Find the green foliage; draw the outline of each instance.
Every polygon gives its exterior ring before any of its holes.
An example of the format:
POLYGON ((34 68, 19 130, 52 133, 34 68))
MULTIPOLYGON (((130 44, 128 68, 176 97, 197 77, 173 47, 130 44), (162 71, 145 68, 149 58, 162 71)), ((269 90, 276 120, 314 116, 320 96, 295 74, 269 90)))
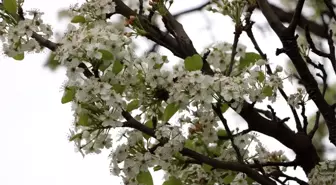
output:
POLYGON ((259 71, 258 73, 258 77, 257 78, 259 82, 263 82, 265 79, 265 74, 263 72, 259 71))
MULTIPOLYGON (((148 120, 145 124, 145 126, 150 127, 148 128, 153 128, 153 124, 152 120, 148 120)), ((148 134, 143 133, 143 137, 147 140, 152 136, 146 135, 148 134)))
POLYGON ((201 70, 203 66, 203 61, 201 56, 197 54, 194 55, 190 57, 188 57, 184 60, 185 68, 186 69, 189 71, 194 71, 201 70))
POLYGON ((206 172, 210 173, 213 168, 213 167, 207 164, 203 163, 202 166, 202 167, 206 172))
POLYGON ((115 84, 114 83, 113 87, 112 87, 115 92, 121 94, 123 93, 126 87, 125 85, 115 84))
POLYGON ((52 70, 56 70, 60 65, 59 61, 54 59, 55 55, 54 53, 50 53, 47 60, 44 65, 46 67, 47 67, 52 70))
POLYGON ((77 123, 79 125, 84 126, 88 126, 89 124, 89 115, 85 113, 82 113, 79 117, 79 119, 77 123))
POLYGON ((16 0, 3 0, 2 3, 5 11, 6 11, 12 15, 16 15, 17 13, 17 4, 16 0))
POLYGON ((101 49, 99 50, 98 50, 102 55, 102 59, 105 60, 113 60, 114 58, 113 54, 109 51, 101 49))
POLYGON ((223 137, 227 136, 227 134, 226 130, 222 129, 220 129, 217 131, 217 135, 223 137))
POLYGON ((260 55, 256 53, 251 52, 247 52, 245 55, 245 57, 240 59, 239 64, 239 69, 244 69, 246 67, 250 66, 251 64, 253 65, 257 60, 262 59, 260 55))
POLYGON ((184 144, 184 147, 192 150, 196 147, 195 146, 194 141, 190 139, 187 139, 184 144))
POLYGON ((112 68, 112 72, 117 75, 118 73, 122 71, 123 67, 123 64, 118 60, 116 60, 116 62, 115 60, 112 68))
POLYGON ((136 179, 139 184, 148 185, 153 185, 153 180, 150 172, 148 171, 144 172, 146 171, 142 171, 137 175, 136 179))
POLYGON ((154 171, 158 171, 162 169, 162 167, 160 166, 155 166, 153 169, 154 171))
POLYGON ((86 22, 85 17, 78 15, 76 16, 74 16, 71 21, 73 23, 85 23, 86 22))
POLYGON ((171 177, 162 184, 164 185, 183 185, 181 180, 173 176, 169 176, 171 177))
POLYGON ((134 100, 129 103, 128 104, 126 109, 129 113, 130 112, 135 109, 139 108, 140 104, 139 105, 139 100, 135 99, 137 100, 134 100))
POLYGON ((24 58, 24 53, 19 53, 21 54, 17 54, 17 55, 13 57, 13 59, 18 60, 23 60, 24 58))
POLYGON ((233 175, 227 175, 223 180, 223 181, 225 184, 229 184, 233 181, 236 176, 236 174, 231 174, 233 175))
POLYGON ((267 85, 263 87, 263 91, 262 91, 264 95, 268 97, 271 96, 272 96, 273 92, 273 91, 272 87, 271 87, 267 85))
POLYGON ((63 98, 62 96, 61 103, 64 104, 70 102, 74 99, 76 91, 75 87, 66 87, 64 91, 63 98))
POLYGON ((179 107, 179 105, 174 103, 170 103, 172 104, 168 104, 164 112, 163 119, 164 122, 170 121, 168 120, 178 111, 179 107))
POLYGON ((69 141, 73 141, 78 138, 79 140, 82 136, 82 133, 80 133, 73 135, 69 140, 69 141))
POLYGON ((229 106, 228 104, 224 103, 221 105, 221 112, 224 113, 228 110, 229 106))

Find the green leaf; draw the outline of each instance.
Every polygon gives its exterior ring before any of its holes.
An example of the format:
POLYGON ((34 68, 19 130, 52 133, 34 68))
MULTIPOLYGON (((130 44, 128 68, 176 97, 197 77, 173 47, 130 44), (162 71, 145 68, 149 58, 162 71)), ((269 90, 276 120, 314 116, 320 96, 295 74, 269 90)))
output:
POLYGON ((222 129, 220 129, 217 131, 217 135, 222 137, 226 137, 227 135, 227 134, 226 130, 222 129))
MULTIPOLYGON (((153 128, 153 124, 152 120, 148 120, 145 124, 145 126, 150 127, 148 128, 153 128)), ((152 136, 146 135, 148 134, 143 133, 143 137, 147 140, 152 136)))
POLYGON ((162 184, 164 185, 183 185, 181 180, 173 176, 169 176, 171 177, 162 184))
POLYGON ((153 185, 153 180, 150 172, 148 171, 144 172, 146 171, 142 171, 137 175, 136 179, 139 184, 148 185, 153 185))
POLYGON ((224 184, 229 184, 233 181, 236 176, 236 174, 232 174, 234 175, 227 175, 223 180, 224 184))
POLYGON ((134 100, 130 102, 127 106, 126 110, 129 112, 131 112, 133 110, 138 108, 139 106, 139 100, 134 100))
POLYGON ((118 93, 121 94, 123 93, 126 87, 125 85, 115 84, 113 86, 113 90, 118 93))
POLYGON ((202 167, 205 171, 206 172, 211 172, 211 171, 213 167, 207 164, 203 163, 202 166, 202 167))
POLYGON ((86 18, 80 15, 76 15, 78 16, 74 16, 71 21, 73 23, 85 23, 86 20, 84 19, 86 18))
POLYGON ((192 150, 195 148, 195 144, 193 140, 189 139, 187 139, 184 144, 184 147, 192 150))
POLYGON ((170 103, 172 104, 168 104, 164 112, 163 119, 164 122, 170 121, 168 120, 178 111, 179 107, 179 105, 174 103, 170 103))
POLYGON ((76 134, 71 137, 70 137, 69 141, 73 141, 78 138, 81 138, 82 137, 82 133, 77 133, 79 134, 76 134))
POLYGON ((60 65, 59 61, 54 59, 55 58, 55 54, 54 53, 50 53, 48 58, 44 65, 46 67, 47 67, 52 70, 56 70, 60 65))
POLYGON ((187 57, 184 62, 185 66, 185 68, 189 71, 194 71, 201 70, 203 66, 203 61, 201 56, 197 54, 194 55, 190 57, 187 57))
POLYGON ((262 59, 260 55, 256 53, 251 52, 247 52, 245 55, 245 57, 240 59, 239 65, 239 69, 244 69, 242 68, 248 67, 251 65, 249 64, 254 64, 257 60, 262 59))
POLYGON ((13 59, 18 60, 23 60, 24 58, 24 53, 20 53, 16 55, 13 57, 13 59))
POLYGON ((106 60, 110 60, 114 59, 114 57, 112 53, 106 50, 100 49, 101 50, 97 50, 101 53, 102 53, 102 59, 106 60))
POLYGON ((88 114, 83 113, 79 115, 79 118, 78 125, 84 126, 88 126, 89 124, 89 118, 88 114))
POLYGON ((264 95, 268 97, 272 96, 273 92, 273 91, 272 87, 271 87, 267 85, 263 87, 263 91, 262 91, 264 95))
POLYGON ((61 101, 62 105, 63 104, 70 102, 74 99, 76 91, 75 87, 66 87, 62 98, 61 101))
POLYGON ((258 74, 257 80, 260 82, 263 82, 265 80, 265 76, 263 72, 259 71, 258 74))
POLYGON ((160 166, 155 166, 153 169, 154 171, 158 171, 162 169, 162 167, 160 166))
POLYGON ((4 0, 2 1, 4 9, 5 10, 11 14, 14 15, 18 14, 17 13, 17 4, 16 0, 4 0))
POLYGON ((112 61, 108 60, 103 60, 101 64, 99 66, 99 70, 101 70, 103 72, 111 65, 112 61))
POLYGON ((247 177, 246 180, 249 185, 252 185, 255 181, 249 177, 247 177))
POLYGON ((117 75, 118 73, 122 71, 123 67, 123 64, 118 60, 116 60, 113 65, 112 72, 117 75))
POLYGON ((159 64, 156 64, 152 67, 155 69, 160 69, 163 65, 163 63, 159 64))
POLYGON ((168 58, 167 56, 162 56, 162 61, 165 62, 169 59, 168 58))
POLYGON ((223 105, 222 103, 221 110, 222 114, 223 113, 227 111, 229 107, 229 105, 225 103, 223 105))

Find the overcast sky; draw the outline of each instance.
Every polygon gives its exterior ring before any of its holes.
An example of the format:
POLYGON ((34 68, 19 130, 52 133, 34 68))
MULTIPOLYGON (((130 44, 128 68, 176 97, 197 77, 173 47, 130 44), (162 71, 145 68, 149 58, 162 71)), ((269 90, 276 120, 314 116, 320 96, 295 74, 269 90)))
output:
MULTIPOLYGON (((67 135, 73 119, 69 104, 64 105, 59 102, 62 96, 61 87, 65 80, 65 71, 61 69, 53 72, 43 67, 48 52, 47 50, 42 54, 27 54, 23 61, 17 61, 1 56, 0 61, 0 120, 1 128, 0 141, 1 145, 0 156, 0 185, 7 185, 90 185, 94 184, 101 185, 117 184, 118 178, 110 176, 109 169, 108 150, 99 155, 90 155, 83 158, 80 153, 75 153, 73 144, 68 142, 67 135)), ((207 13, 209 14, 194 14, 190 17, 186 16, 180 19, 198 51, 201 52, 203 47, 213 42, 227 41, 232 42, 232 34, 234 29, 229 18, 207 13), (206 33, 208 26, 211 26, 214 37, 206 33), (210 16, 212 21, 210 25, 204 24, 210 16)), ((55 30, 64 30, 66 26, 66 21, 60 22, 57 18, 58 10, 68 7, 70 3, 78 2, 73 0, 62 1, 38 0, 26 0, 24 9, 28 10, 33 8, 39 9, 46 14, 43 17, 44 21, 52 25, 55 30)), ((256 34, 262 49, 267 52, 271 62, 277 62, 281 63, 284 58, 283 56, 278 57, 273 61, 275 48, 281 46, 280 42, 275 38, 266 41, 262 39, 265 35, 256 34)), ((199 4, 204 0, 175 0, 176 4, 172 8, 172 12, 177 12, 183 8, 199 4)), ((275 149, 282 145, 277 142, 271 142, 270 149, 275 149)), ((278 113, 279 117, 287 117, 290 112, 282 111, 278 113)), ((283 110, 284 102, 280 101, 275 107, 283 110)), ((251 51, 254 51, 249 42, 244 42, 249 46, 251 51)), ((258 20, 266 22, 261 15, 258 20)), ((266 33, 267 37, 271 37, 272 33, 266 33)), ((289 85, 287 91, 293 92, 289 85)), ((242 39, 247 40, 244 34, 242 39)), ((163 49, 161 53, 167 53, 163 49)), ((237 117, 231 117, 232 121, 237 117)))

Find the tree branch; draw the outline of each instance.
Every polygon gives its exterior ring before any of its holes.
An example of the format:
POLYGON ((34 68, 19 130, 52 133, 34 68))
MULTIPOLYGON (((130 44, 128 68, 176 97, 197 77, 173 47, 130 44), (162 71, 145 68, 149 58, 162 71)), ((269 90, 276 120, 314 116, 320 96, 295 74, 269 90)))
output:
POLYGON ((330 142, 336 146, 336 123, 335 112, 325 100, 323 96, 319 90, 318 85, 316 81, 310 72, 306 64, 299 51, 297 44, 296 39, 291 30, 284 29, 282 23, 277 19, 275 14, 271 9, 267 1, 263 0, 257 0, 258 3, 264 15, 271 25, 272 28, 276 33, 281 41, 282 41, 283 47, 282 51, 290 58, 294 65, 302 80, 303 84, 308 92, 309 96, 314 102, 320 111, 324 118, 327 124, 329 132, 329 138, 330 142))
MULTIPOLYGON (((225 162, 210 158, 206 156, 194 151, 187 148, 183 148, 180 152, 183 156, 189 157, 199 162, 200 163, 204 163, 209 165, 217 169, 223 169, 235 171, 244 173, 257 182, 262 184, 269 185, 276 185, 276 183, 267 177, 264 176, 260 174, 252 169, 247 165, 236 162, 225 162)), ((133 118, 128 112, 124 111, 122 113, 123 117, 128 121, 124 122, 123 127, 127 127, 136 129, 152 137, 156 138, 154 129, 148 127, 142 124, 133 118)))

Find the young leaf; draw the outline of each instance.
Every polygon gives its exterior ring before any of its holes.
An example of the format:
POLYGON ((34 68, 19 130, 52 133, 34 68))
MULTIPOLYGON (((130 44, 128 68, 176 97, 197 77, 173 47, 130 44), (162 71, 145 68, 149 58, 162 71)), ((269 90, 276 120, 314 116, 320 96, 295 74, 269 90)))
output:
POLYGON ((202 167, 205 171, 206 172, 210 173, 213 167, 207 164, 204 163, 203 162, 202 167))
POLYGON ((138 183, 138 184, 149 185, 153 185, 153 180, 150 172, 148 171, 144 172, 146 171, 142 171, 137 175, 136 179, 138 183))
MULTIPOLYGON (((148 128, 153 128, 153 124, 152 120, 148 120, 145 124, 145 126, 150 127, 148 128)), ((152 136, 146 135, 148 134, 143 133, 143 137, 147 140, 152 136)))
POLYGON ((82 137, 82 133, 77 133, 79 134, 76 134, 71 137, 70 137, 69 141, 73 141, 78 138, 81 138, 82 137))
POLYGON ((162 184, 165 185, 183 185, 180 179, 177 178, 173 176, 169 176, 171 177, 162 184))
POLYGON ((201 56, 197 54, 195 54, 195 55, 187 57, 184 62, 185 66, 185 68, 189 71, 194 71, 201 70, 203 66, 203 61, 201 56))
POLYGON ((126 87, 125 85, 115 84, 114 84, 112 88, 113 88, 114 91, 120 94, 122 94, 124 91, 126 87))
POLYGON ((48 58, 44 65, 46 67, 47 67, 52 70, 56 70, 60 65, 59 61, 54 59, 55 58, 55 54, 54 53, 50 53, 48 58))
POLYGON ((250 66, 250 64, 254 64, 257 60, 261 59, 261 56, 259 54, 251 52, 247 52, 245 55, 245 57, 240 59, 239 65, 239 69, 242 69, 246 67, 250 66))
POLYGON ((259 71, 258 73, 258 77, 257 78, 259 82, 263 82, 265 80, 265 76, 263 72, 259 71))
POLYGON ((62 105, 63 104, 70 102, 74 99, 76 91, 75 87, 66 87, 62 98, 61 101, 62 105))
POLYGON ((122 71, 123 67, 123 64, 118 60, 116 60, 113 65, 112 72, 117 75, 118 73, 122 71))
POLYGON ((99 52, 102 53, 102 59, 107 60, 112 60, 114 57, 112 53, 106 50, 100 49, 99 52))
POLYGON ((269 86, 267 85, 263 87, 263 91, 262 91, 264 95, 268 97, 272 96, 273 92, 273 89, 269 86))
POLYGON ((101 64, 99 66, 99 70, 101 70, 103 72, 111 65, 112 61, 110 60, 103 60, 101 64))
POLYGON ((13 57, 13 59, 18 60, 23 60, 24 58, 24 53, 20 53, 16 55, 13 57))
POLYGON ((194 150, 195 146, 195 144, 193 140, 187 139, 185 142, 184 147, 188 148, 189 149, 194 150))
POLYGON ((223 137, 227 136, 227 134, 226 130, 222 129, 220 129, 217 131, 217 135, 223 137))
POLYGON ((78 16, 74 16, 71 21, 73 23, 85 23, 86 20, 84 19, 86 18, 80 15, 76 15, 78 16))
POLYGON ((153 169, 154 171, 158 171, 162 169, 162 167, 160 166, 155 166, 153 169))
POLYGON ((4 0, 2 1, 4 9, 8 12, 13 15, 16 15, 17 13, 17 4, 16 0, 4 0))
POLYGON ((131 101, 127 106, 126 110, 129 112, 131 112, 133 110, 138 108, 139 106, 139 100, 136 99, 136 100, 131 101))
POLYGON ((222 113, 226 112, 229 107, 229 105, 225 103, 223 105, 222 103, 221 110, 222 113))
POLYGON ((88 126, 89 124, 89 118, 88 114, 83 113, 83 115, 82 113, 79 117, 78 125, 84 126, 88 126))
POLYGON ((170 103, 172 104, 168 104, 164 112, 163 119, 164 122, 167 122, 178 110, 179 109, 179 105, 174 103, 170 103))
POLYGON ((223 181, 225 184, 229 184, 233 181, 236 176, 235 174, 231 175, 227 175, 223 180, 223 181))

